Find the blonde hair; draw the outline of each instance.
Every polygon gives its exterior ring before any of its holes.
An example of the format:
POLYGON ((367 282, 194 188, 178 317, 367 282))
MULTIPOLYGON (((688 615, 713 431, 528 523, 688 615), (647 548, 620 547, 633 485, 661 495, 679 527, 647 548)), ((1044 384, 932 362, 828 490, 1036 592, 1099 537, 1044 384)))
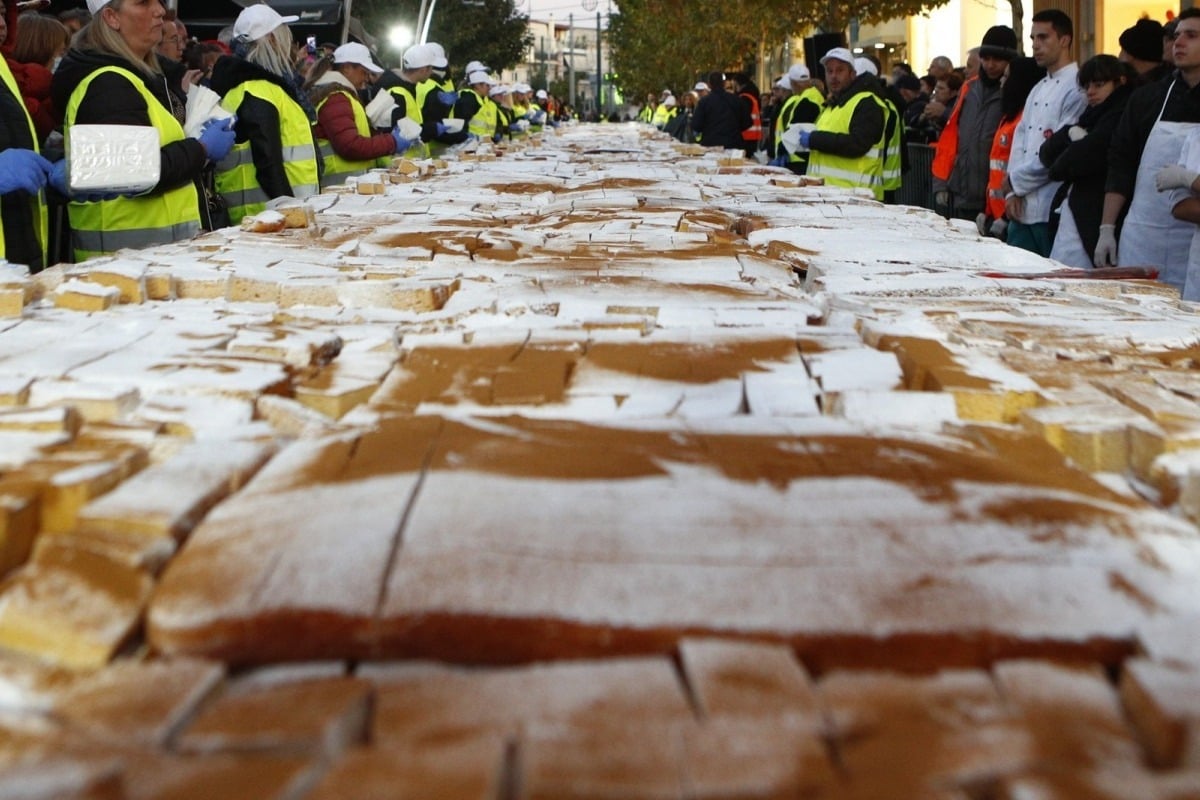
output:
POLYGON ((290 79, 294 73, 292 52, 294 44, 292 33, 286 25, 280 25, 268 34, 247 45, 245 59, 278 76, 290 79))
MULTIPOLYGON (((103 22, 100 10, 88 25, 79 31, 73 44, 81 50, 91 50, 117 56, 127 61, 135 68, 150 77, 161 77, 163 73, 156 54, 153 48, 145 58, 136 55, 122 36, 103 22)), ((113 0, 106 6, 119 11, 125 0, 113 0)))

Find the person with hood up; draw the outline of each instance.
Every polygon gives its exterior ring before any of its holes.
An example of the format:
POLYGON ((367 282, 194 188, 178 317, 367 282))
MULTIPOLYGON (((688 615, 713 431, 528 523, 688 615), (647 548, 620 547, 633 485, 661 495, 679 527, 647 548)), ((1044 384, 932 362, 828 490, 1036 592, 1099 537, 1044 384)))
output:
POLYGON ((854 57, 846 47, 836 47, 827 52, 820 60, 826 74, 829 97, 816 122, 815 131, 801 130, 799 136, 800 148, 810 150, 808 175, 823 178, 827 185, 869 189, 879 201, 883 199, 883 158, 886 112, 882 101, 871 88, 875 78, 869 75, 858 76, 854 66, 854 57))
POLYGON ((374 62, 368 47, 360 43, 354 42, 338 46, 331 59, 322 58, 309 80, 308 87, 316 109, 316 136, 324 163, 323 188, 345 182, 348 178, 364 174, 382 159, 409 150, 416 141, 403 136, 397 127, 386 133, 374 133, 358 93, 385 71, 374 62))
POLYGON ((303 198, 319 192, 319 167, 317 147, 308 115, 303 108, 290 56, 294 42, 288 24, 299 19, 294 16, 283 17, 266 4, 245 7, 234 24, 235 57, 219 57, 213 68, 212 89, 223 96, 222 107, 236 115, 237 142, 230 154, 217 165, 216 188, 225 201, 233 224, 264 209, 269 200, 284 196, 303 198))
POLYGON ((220 162, 236 142, 232 118, 210 122, 197 139, 185 136, 185 105, 178 91, 187 87, 171 87, 154 51, 163 35, 165 10, 160 3, 141 0, 87 0, 93 20, 80 32, 52 78, 51 95, 55 107, 64 111, 63 131, 69 144, 74 125, 122 125, 154 127, 161 143, 159 184, 139 195, 73 198, 68 207, 75 257, 79 260, 128 248, 137 248, 189 239, 200 231, 210 210, 202 180, 207 164, 220 162))

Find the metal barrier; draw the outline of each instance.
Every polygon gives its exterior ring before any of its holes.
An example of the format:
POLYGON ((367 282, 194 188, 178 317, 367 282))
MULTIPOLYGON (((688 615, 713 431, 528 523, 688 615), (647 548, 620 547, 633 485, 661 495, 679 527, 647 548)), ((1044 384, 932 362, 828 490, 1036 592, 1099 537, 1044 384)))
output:
POLYGON ((919 143, 907 143, 909 170, 903 174, 900 188, 896 194, 896 203, 922 207, 935 211, 934 195, 932 187, 932 165, 935 148, 931 145, 919 143))

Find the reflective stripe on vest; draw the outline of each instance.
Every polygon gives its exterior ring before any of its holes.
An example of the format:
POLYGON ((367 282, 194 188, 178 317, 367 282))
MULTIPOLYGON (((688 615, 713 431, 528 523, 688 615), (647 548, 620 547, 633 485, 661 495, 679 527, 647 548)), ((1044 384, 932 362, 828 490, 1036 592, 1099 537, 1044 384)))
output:
POLYGON ((480 101, 480 107, 468 122, 468 131, 483 140, 490 140, 496 132, 497 116, 497 108, 494 102, 488 97, 480 97, 473 89, 469 89, 480 101))
POLYGON ((989 157, 989 171, 987 187, 986 212, 990 219, 1000 219, 1005 215, 1006 205, 1003 187, 1015 132, 1023 115, 1019 112, 1013 119, 1007 122, 1002 121, 995 132, 989 157))
MULTIPOLYGON (((34 231, 41 254, 41 264, 29 265, 31 271, 36 272, 47 266, 48 213, 44 200, 43 193, 39 192, 35 195, 31 195, 30 200, 32 216, 35 222, 34 231)), ((25 107, 19 87, 4 58, 0 58, 0 78, 11 93, 14 100, 23 110, 29 130, 33 152, 39 152, 38 137, 35 127, 25 107)), ((5 258, 5 245, 4 236, 0 233, 0 259, 5 258)))
MULTIPOLYGON (((883 167, 881 155, 882 139, 887 133, 883 131, 880 140, 863 155, 856 158, 846 157, 814 150, 810 152, 808 175, 823 178, 828 185, 852 188, 866 188, 871 190, 879 200, 883 197, 883 167)), ((837 107, 824 106, 816 124, 816 131, 848 134, 854 111, 859 103, 869 98, 874 102, 876 98, 872 92, 863 91, 858 93, 846 103, 837 107)))
MULTIPOLYGON (((820 109, 824 109, 824 95, 814 86, 810 86, 798 95, 792 95, 785 102, 780 113, 780 119, 775 131, 775 141, 776 155, 780 152, 783 133, 791 126, 796 110, 800 103, 806 100, 814 104, 820 109), (786 120, 783 119, 786 113, 786 120)), ((788 162, 793 163, 799 163, 807 160, 808 154, 804 152, 788 153, 788 162)))
MULTIPOLYGON (((392 86, 387 89, 393 96, 402 98, 405 103, 405 117, 423 127, 423 111, 415 95, 404 86, 392 86)), ((429 149, 423 142, 419 141, 402 154, 397 154, 412 159, 423 159, 429 157, 429 149)), ((386 166, 391 164, 391 156, 381 160, 386 166)))
MULTIPOLYGON (((345 159, 335 152, 330 141, 326 139, 318 139, 318 146, 325 165, 325 173, 321 180, 322 188, 345 183, 350 177, 361 175, 376 166, 376 159, 356 160, 345 159)), ((371 137, 371 129, 363 104, 348 90, 340 87, 323 98, 316 108, 318 114, 326 102, 335 94, 342 94, 349 98, 357 132, 363 139, 371 137)))
POLYGON ((751 126, 742 131, 742 137, 744 141, 759 141, 762 137, 761 112, 760 106, 758 98, 749 93, 741 93, 739 96, 748 98, 751 102, 751 126))
POLYGON ((901 187, 902 179, 902 150, 903 144, 902 135, 903 123, 898 111, 890 100, 876 96, 876 100, 884 114, 884 137, 888 140, 884 143, 882 173, 882 184, 885 191, 895 191, 901 187), (887 124, 890 117, 893 122, 893 129, 890 139, 887 133, 887 124))
MULTIPOLYGON (((284 89, 269 81, 260 79, 247 81, 235 87, 226 94, 220 105, 236 115, 248 93, 274 106, 279 114, 279 131, 285 175, 294 197, 307 197, 319 192, 317 154, 313 139, 312 127, 304 110, 284 89)), ((239 224, 244 217, 263 211, 271 198, 259 184, 250 142, 246 141, 236 145, 216 167, 215 188, 225 201, 232 223, 239 224)))
MULTIPOLYGON (((68 211, 73 233, 75 257, 77 261, 125 248, 142 248, 191 238, 200 231, 199 195, 194 184, 190 181, 174 189, 136 197, 119 197, 94 203, 69 202, 68 211)), ((65 114, 64 129, 69 153, 71 132, 80 106, 92 81, 102 74, 111 73, 124 77, 142 97, 152 126, 157 130, 161 147, 187 138, 182 126, 149 90, 138 75, 127 69, 108 66, 92 72, 72 92, 65 114)))

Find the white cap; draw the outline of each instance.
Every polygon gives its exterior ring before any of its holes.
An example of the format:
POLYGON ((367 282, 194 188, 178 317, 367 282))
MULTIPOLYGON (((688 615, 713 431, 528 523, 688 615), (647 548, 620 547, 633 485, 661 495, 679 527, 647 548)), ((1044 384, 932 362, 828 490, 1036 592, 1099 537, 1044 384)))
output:
POLYGON ((676 98, 672 95, 668 95, 663 101, 663 105, 666 107, 675 107, 677 104, 676 98))
POLYGON ((111 2, 111 0, 87 0, 87 6, 90 13, 94 15, 111 2))
POLYGON ((441 44, 434 42, 427 42, 425 46, 429 48, 431 55, 431 65, 436 69, 446 69, 448 66, 448 60, 444 49, 441 44))
POLYGON ((702 91, 710 91, 710 88, 706 82, 701 81, 697 82, 693 88, 693 91, 699 92, 702 91))
POLYGON ((536 93, 535 98, 545 100, 543 99, 548 99, 548 95, 547 91, 543 89, 539 89, 536 93))
POLYGON ((492 86, 496 85, 496 81, 486 72, 479 70, 469 73, 467 80, 468 85, 485 84, 492 86))
POLYGON ((465 71, 468 75, 475 72, 482 72, 486 73, 490 71, 488 67, 479 61, 472 61, 467 64, 465 71))
POLYGON ((532 87, 528 84, 524 83, 518 83, 513 86, 513 91, 521 94, 528 93, 532 91, 532 87))
POLYGON ((497 84, 490 89, 489 95, 492 97, 498 97, 507 94, 511 94, 512 90, 510 86, 503 84, 497 84))
POLYGON ((789 69, 785 77, 789 82, 799 82, 810 79, 811 75, 807 66, 803 64, 794 64, 789 69))
POLYGON ((666 88, 660 93, 660 97, 664 99, 669 96, 672 96, 672 92, 670 88, 666 88))
POLYGON ((382 74, 384 70, 373 61, 370 51, 364 44, 354 42, 341 45, 333 52, 333 60, 335 64, 343 64, 347 63, 360 65, 377 74, 382 74))
POLYGON ((417 44, 409 47, 403 54, 403 65, 405 69, 419 69, 424 67, 433 66, 434 54, 429 46, 425 44, 417 44))
POLYGON ((849 49, 842 47, 838 47, 830 50, 820 59, 820 63, 824 65, 831 59, 843 61, 853 67, 855 59, 849 49))
POLYGON ((779 78, 773 85, 774 87, 791 91, 791 83, 786 75, 779 78))
POLYGON ((246 7, 239 14, 233 26, 233 33, 234 39, 253 42, 262 38, 282 25, 297 21, 299 17, 295 15, 282 16, 272 8, 264 4, 259 4, 246 7))
POLYGON ((867 74, 878 75, 878 71, 873 62, 864 57, 858 57, 854 59, 853 64, 858 75, 867 74))

